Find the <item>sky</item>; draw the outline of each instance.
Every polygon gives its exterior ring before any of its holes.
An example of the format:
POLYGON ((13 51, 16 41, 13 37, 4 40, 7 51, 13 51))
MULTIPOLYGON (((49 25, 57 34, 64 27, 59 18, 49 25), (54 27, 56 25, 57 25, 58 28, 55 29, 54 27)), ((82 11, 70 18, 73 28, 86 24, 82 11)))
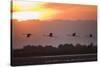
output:
POLYGON ((13 0, 12 9, 12 40, 13 48, 22 48, 27 45, 29 45, 40 46, 38 45, 44 46, 51 45, 49 46, 57 47, 61 44, 69 43, 74 45, 79 43, 83 45, 90 45, 88 44, 93 43, 95 46, 97 43, 97 6, 93 5, 88 5, 70 4, 52 3, 43 2, 21 1, 13 0), (80 36, 78 37, 74 37, 74 38, 67 35, 70 35, 75 32, 80 36), (52 32, 56 38, 50 38, 49 39, 48 34, 52 32), (29 38, 27 38, 26 39, 25 34, 30 33, 33 35, 29 38), (93 38, 89 38, 89 34, 92 34, 93 36, 93 38))
POLYGON ((57 19, 61 20, 59 19, 64 20, 96 20, 97 16, 96 18, 97 9, 96 11, 97 7, 94 5, 81 5, 75 4, 77 5, 73 4, 64 4, 52 3, 42 2, 22 1, 23 0, 19 1, 15 0, 16 1, 13 1, 12 9, 13 17, 14 19, 23 20, 35 19, 44 20, 59 20, 57 19))

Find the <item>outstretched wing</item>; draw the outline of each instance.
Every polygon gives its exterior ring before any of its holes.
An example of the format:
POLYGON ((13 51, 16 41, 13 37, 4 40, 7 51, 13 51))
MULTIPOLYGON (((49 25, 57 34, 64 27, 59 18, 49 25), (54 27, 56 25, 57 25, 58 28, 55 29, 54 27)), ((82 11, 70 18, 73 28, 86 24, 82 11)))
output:
POLYGON ((26 33, 28 34, 22 34, 26 37, 28 38, 33 34, 30 33, 26 33))
POLYGON ((79 35, 67 34, 67 36, 72 37, 81 37, 79 35))
POLYGON ((52 36, 48 35, 50 34, 45 34, 42 36, 50 38, 56 38, 58 37, 54 35, 52 36))

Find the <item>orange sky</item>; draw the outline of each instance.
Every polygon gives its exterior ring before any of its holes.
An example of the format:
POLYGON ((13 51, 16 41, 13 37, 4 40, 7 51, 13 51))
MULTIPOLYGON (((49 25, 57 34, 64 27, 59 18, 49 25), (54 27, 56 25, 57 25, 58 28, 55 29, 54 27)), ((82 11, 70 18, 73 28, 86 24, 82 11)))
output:
POLYGON ((21 19, 23 18, 27 19, 28 17, 28 19, 32 18, 30 19, 34 18, 32 19, 47 20, 96 20, 97 18, 97 7, 93 5, 80 5, 66 4, 51 3, 41 2, 35 2, 31 3, 33 2, 29 3, 17 2, 13 2, 13 9, 12 7, 13 15, 14 19, 18 19, 18 15, 19 16, 23 15, 24 14, 25 15, 27 14, 26 18, 24 15, 24 17, 22 16, 21 19), (18 13, 20 12, 22 13, 23 11, 23 14, 16 15, 16 14, 13 13, 18 13), (27 17, 30 13, 31 16, 33 13, 34 17, 32 16, 27 17), (27 13, 24 13, 25 11, 27 13))

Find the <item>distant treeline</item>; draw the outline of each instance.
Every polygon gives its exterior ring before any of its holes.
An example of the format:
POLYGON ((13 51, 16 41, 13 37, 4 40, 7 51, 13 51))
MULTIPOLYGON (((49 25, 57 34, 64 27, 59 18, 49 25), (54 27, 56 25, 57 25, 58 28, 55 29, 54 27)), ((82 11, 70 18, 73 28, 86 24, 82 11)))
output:
POLYGON ((25 48, 21 49, 14 49, 12 52, 13 56, 16 57, 24 57, 37 56, 46 56, 50 55, 48 56, 53 55, 63 55, 76 54, 84 54, 93 53, 97 53, 97 47, 95 44, 94 46, 92 42, 91 44, 87 45, 76 44, 75 46, 72 44, 61 44, 56 48, 57 47, 48 46, 42 47, 44 46, 32 46, 28 45, 23 47, 25 48))

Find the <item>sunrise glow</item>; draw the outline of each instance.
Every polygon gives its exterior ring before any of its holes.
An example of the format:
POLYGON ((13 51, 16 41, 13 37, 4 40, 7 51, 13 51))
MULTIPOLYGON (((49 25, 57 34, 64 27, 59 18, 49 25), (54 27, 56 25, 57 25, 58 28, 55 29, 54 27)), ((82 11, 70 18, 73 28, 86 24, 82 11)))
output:
POLYGON ((13 1, 12 8, 13 19, 16 19, 20 21, 25 20, 35 19, 42 20, 58 20, 56 19, 61 20, 89 20, 93 19, 91 20, 96 20, 97 16, 96 18, 96 11, 97 13, 96 8, 95 6, 84 6, 80 5, 79 7, 79 5, 65 4, 61 5, 63 4, 59 4, 59 5, 55 3, 54 4, 43 2, 25 1, 19 1, 15 0, 17 1, 13 1))
POLYGON ((53 9, 45 8, 43 5, 46 3, 34 2, 30 2, 18 1, 14 1, 12 10, 13 12, 13 19, 18 19, 20 22, 22 20, 35 19, 43 20, 50 19, 50 17, 58 13, 58 11, 53 9))

